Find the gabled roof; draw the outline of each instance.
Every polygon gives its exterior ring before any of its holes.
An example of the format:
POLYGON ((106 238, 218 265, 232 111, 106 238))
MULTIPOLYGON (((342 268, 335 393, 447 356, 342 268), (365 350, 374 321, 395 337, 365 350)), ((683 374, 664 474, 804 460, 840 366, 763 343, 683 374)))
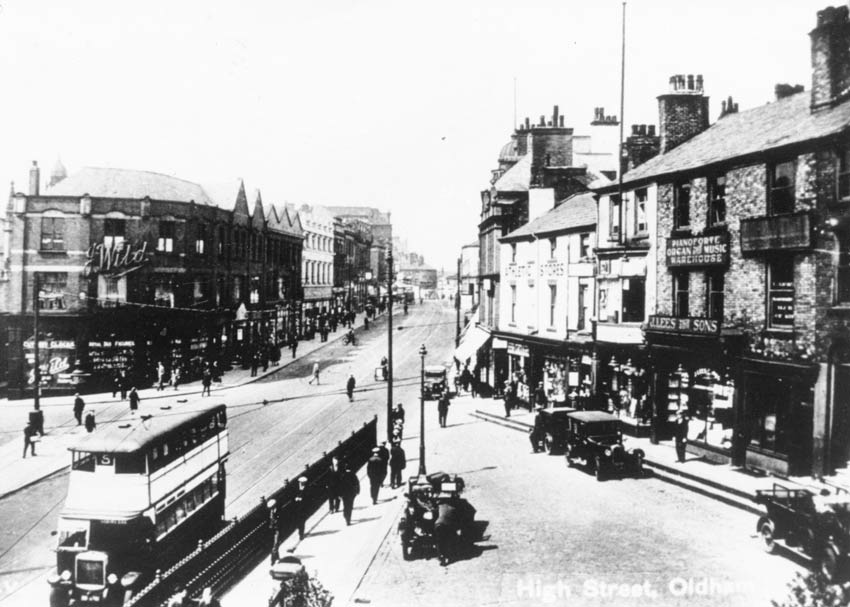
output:
POLYGON ((597 210, 595 198, 593 192, 583 192, 566 199, 561 204, 539 217, 501 238, 501 242, 530 238, 535 235, 551 234, 577 228, 595 225, 597 221, 597 210))
POLYGON ((527 154, 522 157, 509 169, 499 178, 493 186, 497 192, 523 192, 529 189, 531 178, 531 154, 527 154))
POLYGON ((203 189, 208 195, 214 205, 224 210, 230 211, 234 210, 241 195, 244 196, 244 182, 240 179, 236 179, 225 182, 204 184, 203 189))
POLYGON ((850 101, 814 113, 810 111, 811 92, 804 91, 778 101, 745 111, 726 115, 703 132, 665 154, 658 155, 625 174, 623 178, 624 184, 653 179, 668 174, 697 169, 701 167, 804 142, 838 134, 850 128, 850 101))

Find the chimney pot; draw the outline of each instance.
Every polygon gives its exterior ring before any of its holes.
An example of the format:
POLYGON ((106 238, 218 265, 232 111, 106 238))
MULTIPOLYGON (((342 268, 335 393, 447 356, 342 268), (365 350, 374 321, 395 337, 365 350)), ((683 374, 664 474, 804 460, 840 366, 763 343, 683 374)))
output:
POLYGON ((655 125, 648 125, 648 133, 647 131, 648 136, 654 137, 655 135, 655 125))
POLYGON ((564 116, 560 116, 559 126, 562 127, 564 127, 564 116))
POLYGON ((692 75, 688 75, 687 78, 688 79, 687 86, 688 90, 694 90, 695 86, 694 81, 694 76, 692 75))
POLYGON ((33 160, 32 162, 32 166, 29 173, 29 196, 38 196, 40 187, 40 171, 38 167, 37 161, 33 160))
POLYGON ((558 116, 559 118, 559 109, 558 105, 555 105, 553 109, 553 112, 552 125, 556 127, 559 121, 558 116))
POLYGON ((545 116, 541 115, 540 117, 539 126, 543 127, 544 125, 545 127, 545 116))
POLYGON ((530 120, 527 116, 525 119, 525 128, 526 130, 530 129, 530 120))
POLYGON ((637 136, 639 131, 639 125, 635 124, 634 123, 631 127, 633 136, 637 136))

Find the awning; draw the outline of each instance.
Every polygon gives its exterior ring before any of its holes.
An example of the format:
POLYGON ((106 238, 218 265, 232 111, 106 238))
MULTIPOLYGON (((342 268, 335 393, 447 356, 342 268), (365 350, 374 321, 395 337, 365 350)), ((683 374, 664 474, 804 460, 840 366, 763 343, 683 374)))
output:
POLYGON ((478 351, 491 337, 489 333, 478 327, 470 325, 460 344, 456 349, 454 355, 462 363, 468 359, 472 359, 478 351))

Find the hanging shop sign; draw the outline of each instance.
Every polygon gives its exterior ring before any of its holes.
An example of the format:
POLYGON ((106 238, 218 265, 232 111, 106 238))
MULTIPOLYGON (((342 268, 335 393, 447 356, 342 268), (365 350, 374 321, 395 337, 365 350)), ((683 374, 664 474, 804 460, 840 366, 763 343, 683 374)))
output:
POLYGON ((647 330, 651 332, 664 333, 672 333, 698 335, 719 335, 721 328, 721 323, 719 320, 699 317, 677 317, 661 315, 650 315, 647 330))
POLYGON ((717 235, 674 238, 668 239, 666 250, 666 262, 668 267, 686 267, 723 266, 729 264, 729 236, 726 232, 717 235))
POLYGON ((143 242, 140 246, 134 246, 125 242, 108 245, 101 243, 91 245, 87 252, 87 258, 84 271, 86 275, 97 274, 107 275, 111 277, 120 277, 138 269, 150 260, 147 250, 147 242, 143 242))

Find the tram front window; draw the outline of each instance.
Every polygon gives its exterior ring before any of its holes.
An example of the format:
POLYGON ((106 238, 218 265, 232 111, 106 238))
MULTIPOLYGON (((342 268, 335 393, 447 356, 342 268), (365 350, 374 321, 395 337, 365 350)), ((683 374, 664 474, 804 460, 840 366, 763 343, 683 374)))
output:
POLYGON ((60 518, 59 522, 58 537, 58 548, 74 548, 83 549, 88 547, 89 521, 80 521, 60 518))
POLYGON ((85 560, 78 558, 76 563, 77 565, 77 573, 76 580, 77 584, 81 584, 104 585, 105 578, 104 575, 104 563, 99 560, 85 560))

